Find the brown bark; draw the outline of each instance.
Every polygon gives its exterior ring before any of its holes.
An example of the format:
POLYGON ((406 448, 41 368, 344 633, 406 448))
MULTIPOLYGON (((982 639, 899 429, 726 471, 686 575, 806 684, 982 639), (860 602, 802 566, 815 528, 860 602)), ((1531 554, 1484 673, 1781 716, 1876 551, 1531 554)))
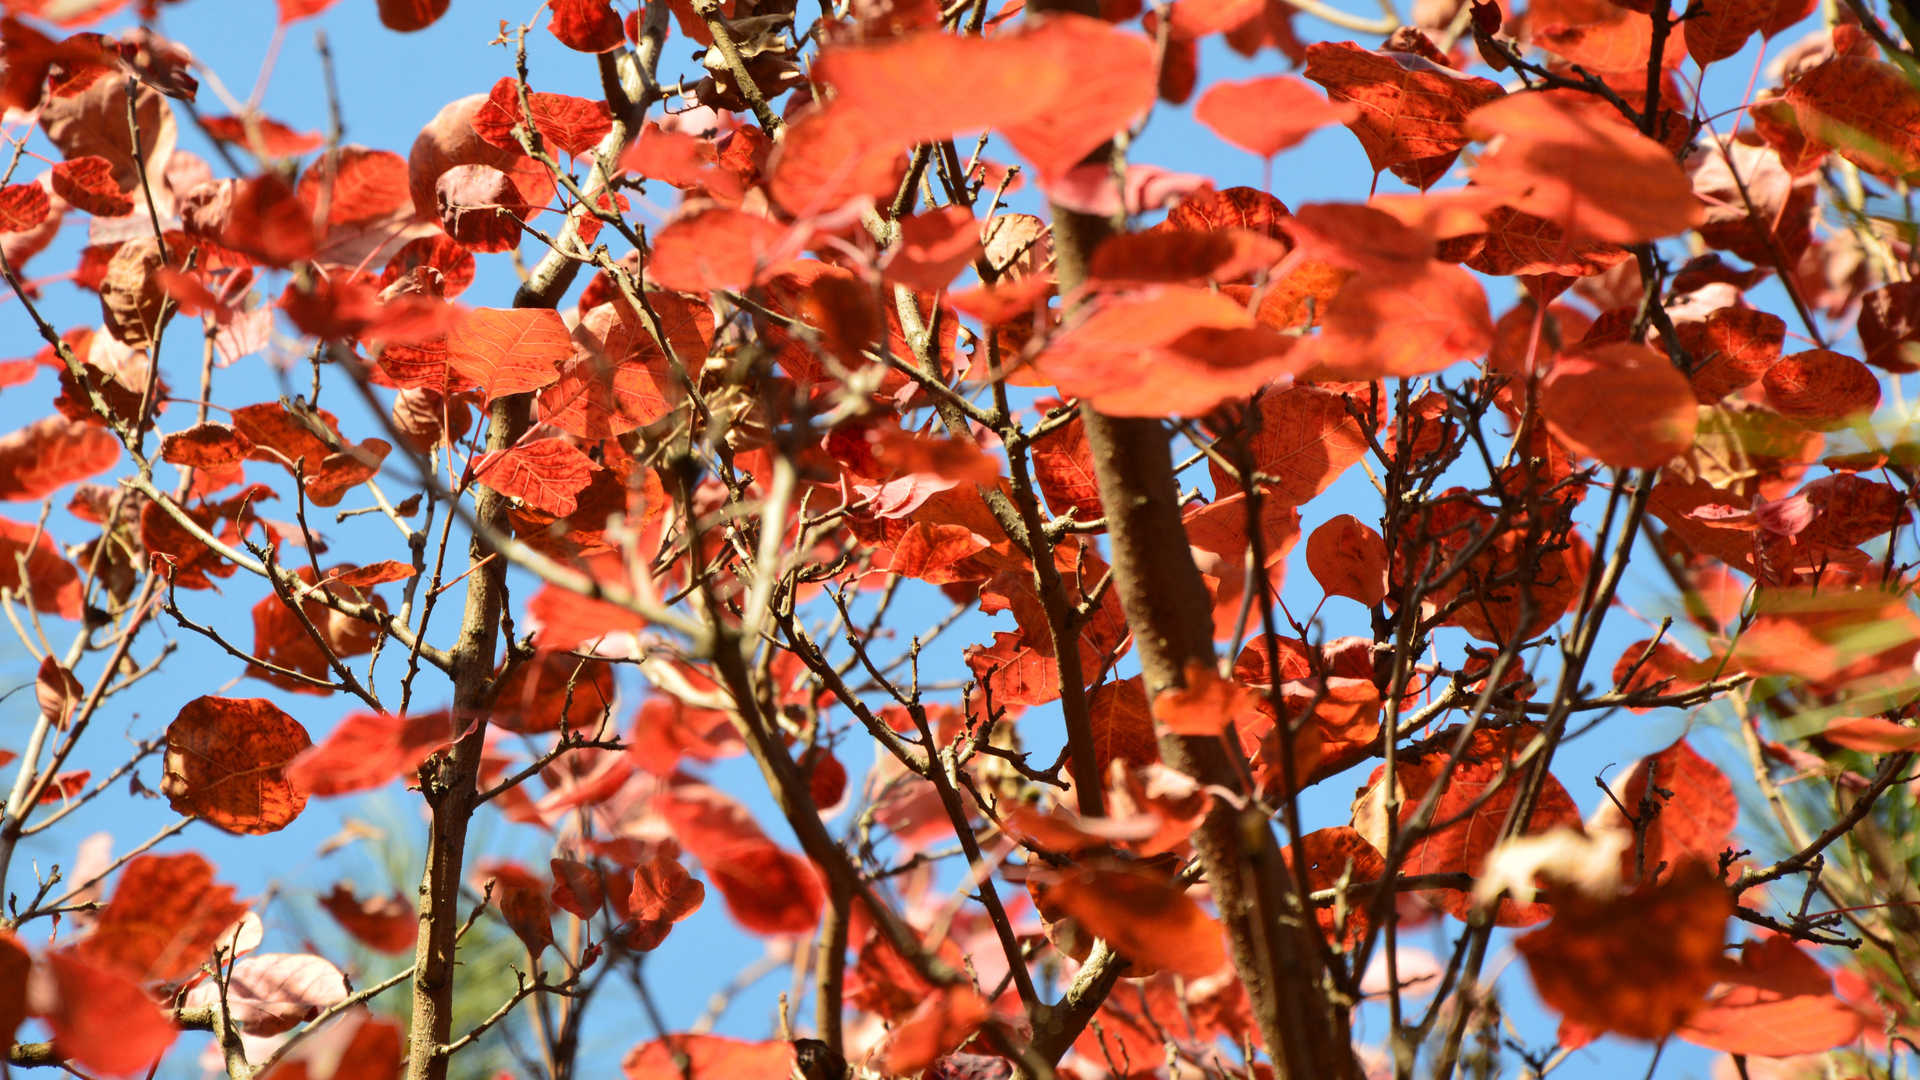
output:
MULTIPOLYGON (((1253 1014, 1278 1076, 1300 1080, 1359 1076, 1361 1072, 1350 1047, 1348 1003, 1338 1000, 1328 982, 1313 914, 1293 888, 1273 832, 1262 814, 1244 814, 1218 798, 1193 837, 1211 891, 1229 935, 1234 963, 1247 989, 1253 1014)), ((1185 540, 1167 430, 1158 420, 1114 418, 1083 407, 1082 417, 1092 450, 1110 540, 1115 587, 1134 638, 1149 696, 1183 685, 1188 663, 1215 664, 1209 597, 1185 540)), ((1089 255, 1114 231, 1108 221, 1055 206, 1052 211, 1056 274, 1061 295, 1071 296, 1083 282, 1089 255)), ((1165 762, 1207 785, 1238 789, 1241 775, 1226 739, 1165 734, 1159 741, 1165 762)), ((1069 10, 1083 5, 1043 0, 1034 9, 1069 10)))

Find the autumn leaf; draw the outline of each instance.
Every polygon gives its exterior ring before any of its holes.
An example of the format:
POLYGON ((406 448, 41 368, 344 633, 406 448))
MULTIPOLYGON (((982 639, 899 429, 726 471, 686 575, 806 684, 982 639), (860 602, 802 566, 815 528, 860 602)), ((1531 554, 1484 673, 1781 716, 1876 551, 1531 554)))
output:
POLYGON ((1658 468, 1692 445, 1696 426, 1696 400, 1687 381, 1666 358, 1643 347, 1624 343, 1595 348, 1559 358, 1541 387, 1540 406, 1554 435, 1575 451, 1619 468, 1658 468))
POLYGON ((377 788, 402 775, 409 774, 437 750, 460 735, 445 712, 401 718, 385 714, 356 713, 342 720, 324 741, 296 757, 286 768, 286 777, 296 790, 327 798, 377 788))
POLYGON ((196 816, 232 833, 257 834, 277 831, 293 821, 305 806, 306 794, 291 785, 285 775, 286 764, 313 745, 303 725, 267 700, 202 696, 186 704, 168 728, 164 776, 161 786, 175 811, 196 816))
POLYGON ((1309 538, 1307 549, 1307 565, 1327 595, 1345 596, 1370 607, 1380 603, 1387 591, 1387 548, 1379 534, 1352 515, 1338 515, 1316 528, 1309 538))
POLYGON ((1654 240, 1701 224, 1705 215, 1686 174, 1665 147, 1617 119, 1576 105, 1555 93, 1513 94, 1474 110, 1463 128, 1475 138, 1493 142, 1473 168, 1475 184, 1497 192, 1512 209, 1556 222, 1570 238, 1625 244, 1654 240))
POLYGON ((1704 862, 1690 862, 1666 880, 1618 897, 1561 896, 1557 901, 1552 922, 1515 940, 1542 1000, 1571 1022, 1593 1030, 1649 1040, 1664 1039, 1707 1005, 1706 994, 1720 977, 1722 945, 1734 903, 1727 890, 1704 862), (1647 934, 1648 926, 1660 926, 1659 934, 1647 934))
POLYGON ((1470 138, 1463 124, 1472 110, 1502 95, 1500 87, 1489 80, 1460 74, 1413 53, 1370 51, 1350 43, 1317 43, 1306 48, 1305 76, 1325 88, 1333 101, 1352 104, 1359 112, 1346 124, 1357 135, 1375 172, 1390 169, 1423 190, 1444 173, 1470 138))
POLYGON ((572 356, 572 344, 565 325, 554 311, 546 309, 502 309, 480 308, 462 314, 447 335, 447 363, 455 372, 479 387, 488 401, 500 396, 540 389, 559 379, 561 366, 572 356))
POLYGON ((1811 954, 1788 937, 1771 934, 1742 944, 1738 961, 1709 995, 1703 1008, 1692 1013, 1675 1033, 1688 1042, 1733 1054, 1777 1058, 1817 1053, 1853 1042, 1867 1029, 1866 1016, 1834 995, 1832 978, 1811 954))
POLYGON ((215 884, 213 866, 198 854, 184 853, 176 855, 139 855, 125 866, 106 908, 100 913, 94 932, 75 948, 87 961, 141 980, 178 980, 195 971, 212 957, 213 951, 248 907, 236 901, 233 886, 215 884))
POLYGON ((418 924, 417 912, 403 894, 397 892, 387 897, 359 898, 350 886, 337 883, 329 893, 319 898, 319 903, 355 940, 377 951, 394 954, 410 951, 414 948, 418 924))
POLYGON ((1867 171, 1895 180, 1920 170, 1920 90, 1897 67, 1879 60, 1847 55, 1833 57, 1800 76, 1788 88, 1785 97, 1802 129, 1867 171))
POLYGON ((1194 106, 1194 117, 1223 139, 1258 156, 1270 157, 1295 145, 1320 128, 1332 123, 1350 124, 1361 112, 1357 105, 1331 103, 1293 76, 1275 76, 1238 82, 1219 82, 1207 90, 1194 106))
POLYGON ((824 895, 816 873, 807 861, 776 846, 738 803, 705 784, 679 783, 655 797, 654 807, 668 823, 684 849, 698 861, 721 894, 730 914, 746 929, 760 934, 792 934, 808 932, 817 924, 824 895))
POLYGON ((1222 926, 1189 897, 1181 886, 1145 868, 1117 865, 1099 867, 1085 864, 1072 868, 1035 872, 1029 886, 1044 917, 1049 911, 1075 919, 1089 934, 1102 939, 1145 971, 1163 969, 1188 978, 1201 978, 1218 972, 1226 963, 1222 926))
POLYGON ((473 479, 502 494, 519 500, 526 505, 560 517, 571 515, 576 508, 576 497, 600 467, 563 437, 531 439, 503 450, 486 453, 473 463, 473 479))
POLYGON ((91 961, 80 949, 53 949, 41 957, 54 988, 55 1000, 44 1014, 59 1050, 84 1067, 117 1076, 133 1076, 151 1069, 177 1038, 177 1029, 133 977, 91 961))

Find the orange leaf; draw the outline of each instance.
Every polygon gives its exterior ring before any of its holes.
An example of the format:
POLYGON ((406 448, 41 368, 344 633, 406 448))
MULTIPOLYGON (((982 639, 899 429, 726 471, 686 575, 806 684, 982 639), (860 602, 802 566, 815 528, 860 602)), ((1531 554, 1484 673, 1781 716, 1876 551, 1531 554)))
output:
POLYGON ((1722 945, 1733 902, 1727 890, 1705 863, 1689 862, 1666 880, 1623 896, 1598 899, 1575 895, 1558 898, 1552 922, 1517 939, 1514 946, 1525 957, 1540 998, 1568 1021, 1596 1030, 1649 1040, 1662 1040, 1701 1009, 1720 972, 1722 945))
POLYGON ((1387 547, 1379 534, 1353 515, 1338 515, 1316 528, 1309 538, 1306 555, 1309 570, 1327 594, 1348 597, 1370 607, 1380 603, 1387 593, 1387 547))
POLYGON ((195 815, 226 831, 243 834, 260 834, 277 831, 293 821, 305 806, 307 795, 291 785, 284 775, 287 763, 313 745, 303 725, 268 700, 202 696, 184 706, 169 727, 162 788, 176 812, 195 815))
POLYGON ((600 467, 564 437, 551 437, 529 440, 503 450, 486 453, 473 463, 473 479, 499 493, 519 500, 527 506, 561 517, 571 515, 576 507, 576 497, 600 467))
POLYGON ((377 788, 419 767, 430 755, 459 736, 446 712, 440 712, 401 718, 386 714, 356 713, 342 720, 324 741, 296 758, 286 769, 287 778, 297 788, 321 797, 334 796, 377 788))
POLYGON ((1496 141, 1473 167, 1475 184, 1499 192, 1508 207, 1560 224, 1570 239, 1590 239, 1626 245, 1653 240, 1692 228, 1704 221, 1704 210, 1684 170, 1664 146, 1619 120, 1553 93, 1513 94, 1474 110, 1464 127, 1477 139, 1496 141))
POLYGON ((565 324, 552 309, 528 308, 505 309, 479 308, 463 313, 447 335, 447 364, 467 380, 478 385, 488 401, 496 397, 535 390, 557 381, 561 365, 572 356, 573 346, 565 324))
POLYGON ((1182 735, 1218 735, 1239 715, 1257 707, 1260 698, 1254 691, 1233 681, 1220 678, 1212 664, 1192 659, 1186 666, 1184 685, 1163 690, 1152 700, 1152 715, 1157 722, 1171 732, 1182 735))
POLYGON ((1295 145, 1325 125, 1333 123, 1348 124, 1358 118, 1360 109, 1351 103, 1331 103, 1301 80, 1290 76, 1277 76, 1243 81, 1214 83, 1194 105, 1194 117, 1224 140, 1259 156, 1270 157, 1295 145))
POLYGON ((1732 1054, 1776 1058, 1817 1053, 1852 1042, 1865 1031, 1867 1017, 1835 996, 1831 976, 1807 951, 1787 937, 1774 935, 1742 944, 1738 965, 1708 997, 1705 1008, 1693 1013, 1676 1032, 1683 1040, 1732 1054))
POLYGON ((1657 468, 1688 449, 1693 443, 1697 419, 1697 402, 1689 383, 1666 358, 1642 346, 1619 342, 1560 357, 1540 389, 1540 406, 1554 435, 1572 450, 1618 468, 1657 468))
POLYGON ((142 1074, 154 1065, 172 1044, 178 1033, 171 1022, 131 976, 92 963, 76 948, 46 952, 41 961, 51 977, 56 999, 45 1015, 60 1053, 86 1068, 119 1077, 142 1074))
POLYGON ((1227 961, 1221 925, 1203 911, 1180 886, 1144 868, 1120 864, 1097 867, 1084 864, 1071 869, 1035 871, 1029 882, 1038 906, 1075 918, 1088 933, 1103 940, 1143 969, 1164 970, 1192 979, 1219 973, 1227 961))

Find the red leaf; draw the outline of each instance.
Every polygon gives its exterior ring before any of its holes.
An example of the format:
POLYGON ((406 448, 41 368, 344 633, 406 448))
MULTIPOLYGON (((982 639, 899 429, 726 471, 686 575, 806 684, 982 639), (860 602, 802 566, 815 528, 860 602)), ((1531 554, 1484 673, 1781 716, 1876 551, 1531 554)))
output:
POLYGON ((336 884, 330 893, 319 898, 319 903, 355 940, 377 951, 394 954, 412 951, 416 943, 419 916, 412 905, 400 891, 386 898, 359 899, 348 885, 336 884))
MULTIPOLYGON (((557 93, 529 92, 528 97, 535 128, 545 146, 577 157, 590 152, 611 129, 612 115, 606 103, 557 93)), ((513 128, 524 122, 519 99, 519 83, 512 77, 502 77, 493 87, 486 102, 474 116, 472 122, 476 134, 489 143, 512 152, 522 152, 513 128)))
POLYGON ((23 232, 34 228, 47 218, 51 210, 51 203, 46 189, 37 184, 10 184, 0 189, 0 232, 23 232))
MULTIPOLYGON (((331 227, 370 223, 411 209, 407 162, 394 152, 349 145, 321 158, 303 173, 296 187, 296 197, 316 213, 325 202, 325 223, 331 227)), ((445 239, 412 241, 393 259, 398 260, 417 245, 445 244, 445 239)), ((443 295, 455 296, 462 288, 448 284, 443 295)), ((380 287, 393 283, 383 276, 380 287)))
MULTIPOLYGON (((1304 505, 1324 490, 1369 451, 1365 434, 1350 407, 1365 415, 1369 394, 1364 386, 1340 385, 1315 386, 1296 383, 1292 388, 1264 393, 1256 405, 1256 420, 1248 442, 1257 472, 1277 479, 1266 490, 1267 498, 1295 506, 1304 505)), ((1217 463, 1209 464, 1216 490, 1224 493, 1239 490, 1234 475, 1217 463)))
POLYGON ((28 1015, 28 980, 32 964, 32 958, 11 932, 0 933, 0 1040, 11 1046, 20 1025, 28 1015))
POLYGON ((535 206, 523 193, 509 173, 485 164, 465 164, 452 166, 437 177, 433 188, 435 212, 443 229, 458 242, 476 251, 495 252, 511 250, 519 241, 523 221, 532 216, 535 206))
POLYGON ((278 0, 279 20, 284 24, 321 13, 331 7, 338 0, 278 0))
POLYGON ((703 292, 718 289, 743 289, 760 281, 764 271, 796 255, 802 232, 763 216, 713 205, 678 217, 653 236, 653 248, 648 265, 649 276, 662 287, 688 292, 703 292))
POLYGON ((389 29, 399 32, 411 32, 423 29, 437 21, 449 8, 451 0, 378 0, 378 11, 381 23, 389 29))
MULTIPOLYGON (((1305 857, 1307 886, 1315 891, 1337 887, 1343 880, 1355 885, 1380 880, 1385 870, 1384 859, 1363 836, 1349 826, 1338 826, 1309 832, 1282 852, 1290 865, 1296 857, 1305 857)), ((1363 903, 1350 903, 1344 915, 1344 933, 1337 939, 1350 948, 1367 936, 1369 922, 1368 909, 1363 903)), ((1339 913, 1330 907, 1316 907, 1316 918, 1322 930, 1331 941, 1340 930, 1339 913)))
POLYGON ((196 853, 165 856, 141 855, 128 862, 105 909, 101 912, 93 934, 76 947, 77 953, 92 962, 142 980, 178 981, 211 959, 216 946, 227 940, 228 931, 247 911, 247 906, 235 900, 233 886, 215 884, 213 866, 196 853))
POLYGON ((86 1068, 119 1077, 143 1073, 158 1061, 175 1040, 178 1031, 132 977, 90 962, 75 948, 47 952, 41 959, 51 978, 57 999, 45 1014, 60 1053, 86 1068))
POLYGON ((1832 720, 1818 736, 1838 746, 1866 753, 1883 753, 1902 752, 1920 745, 1920 730, 1878 717, 1843 717, 1832 720))
POLYGON ((1698 408, 1691 386, 1666 358, 1640 345, 1621 343, 1599 346, 1559 358, 1541 388, 1540 406, 1554 435, 1573 450, 1619 468, 1658 468, 1693 445, 1698 408))
POLYGON ((694 782, 681 782, 655 796, 654 809, 665 818, 684 849, 699 862, 720 893, 734 919, 751 932, 766 934, 802 934, 811 931, 818 921, 823 901, 822 887, 811 863, 776 846, 760 829, 744 807, 716 789, 694 782))
POLYGON ((490 900, 531 955, 537 959, 542 950, 555 945, 551 923, 553 911, 548 898, 549 886, 533 873, 516 863, 487 859, 475 871, 475 887, 490 887, 490 900))
POLYGON ((1440 371, 1458 361, 1483 356, 1493 341, 1493 326, 1483 287, 1463 268, 1433 261, 1415 276, 1365 274, 1347 283, 1320 312, 1322 327, 1317 335, 1303 340, 1302 353, 1294 363, 1312 378, 1369 381, 1383 377, 1408 377, 1440 371))
POLYGON ((486 399, 539 389, 558 380, 560 366, 572 356, 573 345, 565 324, 554 310, 540 308, 476 308, 461 315, 447 335, 448 365, 464 378, 478 385, 486 399))
POLYGON ((1379 604, 1387 593, 1388 552, 1384 541, 1377 532, 1352 515, 1338 515, 1316 528, 1309 538, 1306 555, 1309 570, 1327 594, 1349 597, 1368 607, 1379 604))
MULTIPOLYGON (((1403 867, 1405 873, 1479 873, 1499 838, 1513 804, 1521 796, 1523 771, 1513 771, 1510 763, 1540 732, 1536 725, 1522 724, 1497 730, 1477 729, 1468 741, 1456 769, 1448 770, 1448 759, 1459 728, 1448 728, 1431 737, 1420 755, 1403 757, 1397 775, 1401 788, 1400 828, 1407 829, 1422 802, 1436 785, 1445 783, 1430 819, 1435 823, 1451 823, 1415 843, 1403 867)), ((1526 834, 1543 833, 1556 826, 1580 826, 1578 810, 1559 781, 1549 775, 1541 787, 1526 834)), ((1502 899, 1493 913, 1496 926, 1523 926, 1541 921, 1549 913, 1543 905, 1502 899)), ((1471 899, 1460 890, 1433 890, 1424 894, 1447 912, 1465 921, 1473 907, 1471 899)), ((1364 800, 1369 806, 1385 796, 1381 788, 1385 770, 1383 765, 1370 777, 1364 800)), ((1369 822, 1368 811, 1356 808, 1355 822, 1369 822)), ((1369 834, 1377 849, 1386 838, 1369 834)))
POLYGON ((1876 409, 1882 398, 1878 378, 1856 358, 1828 350, 1812 349, 1785 357, 1768 368, 1762 379, 1768 404, 1779 412, 1810 427, 1825 430, 1837 429, 1876 409))
POLYGON ((951 205, 902 218, 898 223, 899 239, 883 269, 886 279, 919 291, 931 292, 947 287, 957 275, 983 253, 980 227, 971 210, 961 205, 951 205))
POLYGON ((1359 114, 1348 124, 1360 141, 1375 172, 1389 168, 1423 189, 1443 174, 1470 139, 1463 126, 1470 111, 1502 95, 1501 87, 1489 80, 1465 76, 1412 53, 1368 51, 1352 43, 1317 43, 1307 48, 1306 77, 1324 87, 1332 100, 1359 106, 1359 114))
POLYGON ((52 192, 76 208, 98 216, 115 217, 131 213, 134 207, 132 198, 120 190, 115 179, 112 161, 98 155, 85 155, 56 163, 49 174, 52 192))
POLYGON ((1154 719, 1169 731, 1179 735, 1210 736, 1221 734, 1230 722, 1257 706, 1260 697, 1248 688, 1230 680, 1221 679, 1211 664, 1198 661, 1188 661, 1183 685, 1163 690, 1153 698, 1151 709, 1154 719))
POLYGON ((553 13, 547 28, 561 43, 574 50, 589 53, 604 53, 619 47, 626 42, 620 18, 606 0, 548 0, 553 13))
POLYGON ((739 1078, 777 1077, 791 1073, 794 1060, 792 1044, 784 1041, 750 1042, 724 1036, 700 1034, 675 1034, 636 1046, 623 1060, 622 1067, 627 1080, 729 1080, 739 1078))
POLYGON ((1640 761, 1618 786, 1613 798, 1603 802, 1593 824, 1599 828, 1618 828, 1635 834, 1635 826, 1622 815, 1621 808, 1636 818, 1646 817, 1644 858, 1637 858, 1630 848, 1623 860, 1630 872, 1636 863, 1645 867, 1649 877, 1664 862, 1670 871, 1690 857, 1712 863, 1730 846, 1739 807, 1732 784, 1722 771, 1700 756, 1684 739, 1640 761))
POLYGON ((1570 238, 1629 244, 1658 239, 1700 225, 1705 211, 1693 192, 1691 181, 1667 148, 1618 119, 1556 94, 1534 92, 1510 95, 1474 110, 1465 127, 1475 138, 1499 141, 1474 165, 1475 184, 1499 193, 1506 206, 1559 224, 1570 238))
POLYGON ((814 69, 815 79, 838 92, 836 104, 824 113, 852 139, 891 150, 965 131, 995 127, 1035 166, 1042 179, 1056 179, 1153 103, 1156 79, 1152 47, 1145 39, 1089 17, 1059 14, 988 39, 927 30, 880 43, 824 49, 814 69))
POLYGON ((506 449, 485 454, 473 464, 473 479, 504 495, 517 499, 528 506, 561 517, 571 516, 576 506, 576 496, 590 481, 599 466, 564 438, 552 437, 526 441, 506 449))
POLYGON ((1278 264, 1287 251, 1283 243, 1253 230, 1235 228, 1193 231, 1163 226, 1143 233, 1122 233, 1109 238, 1095 251, 1088 269, 1088 278, 1100 288, 1137 284, 1225 282, 1246 281, 1278 264))
POLYGON ((938 988, 892 1028, 882 1048, 883 1067, 888 1074, 902 1076, 916 1074, 957 1049, 975 1034, 991 1015, 988 1004, 972 986, 963 985, 938 988))
POLYGON ((1865 1031, 1867 1017, 1835 996, 1831 977, 1810 954, 1786 936, 1773 935, 1742 944, 1738 965, 1710 995, 1704 1008, 1693 1013, 1676 1032, 1683 1040, 1732 1054, 1776 1058, 1818 1053, 1853 1041, 1865 1031))
POLYGON ((206 133, 215 140, 240 146, 263 158, 296 157, 324 146, 326 139, 318 133, 299 133, 279 121, 261 115, 249 116, 203 116, 200 122, 206 133))
POLYGON ((1862 299, 1858 329, 1864 349, 1866 362, 1887 371, 1901 373, 1920 371, 1920 281, 1894 282, 1867 293, 1862 299))
POLYGON ((582 920, 590 920, 605 903, 606 897, 599 870, 590 865, 573 859, 553 858, 549 861, 553 879, 550 899, 553 904, 582 920))
POLYGON ((1920 93, 1897 67, 1878 60, 1850 55, 1835 56, 1793 81, 1785 96, 1802 130, 1862 168, 1891 180, 1920 170, 1920 93))
POLYGON ((355 713, 342 720, 324 741, 296 758, 286 769, 286 777, 296 788, 315 796, 326 797, 379 788, 399 776, 411 773, 433 753, 460 737, 445 712, 402 718, 385 714, 355 713))
POLYGON ((1222 926, 1189 897, 1182 886, 1143 868, 1116 862, 1102 867, 1088 864, 1057 870, 1033 870, 1028 884, 1044 917, 1056 922, 1060 915, 1071 916, 1090 934, 1103 939, 1142 969, 1137 974, 1162 969, 1194 980, 1218 973, 1227 963, 1222 926))
POLYGON ((1519 938, 1514 945, 1525 958, 1540 998, 1570 1022, 1600 1033, 1611 1032, 1646 1040, 1662 1040, 1700 1009, 1721 968, 1722 945, 1734 902, 1726 889, 1705 864, 1693 862, 1666 880, 1623 896, 1594 899, 1578 895, 1558 898, 1552 923, 1519 938))
POLYGON ((286 764, 313 744, 304 726, 268 700, 202 696, 185 705, 167 729, 162 790, 178 813, 195 815, 228 832, 254 835, 276 831, 291 823, 305 807, 306 794, 293 787, 285 777, 286 764))
POLYGON ((189 468, 224 469, 245 460, 253 448, 253 443, 230 425, 207 422, 182 431, 168 434, 162 439, 161 456, 167 462, 189 468))
POLYGON ((1294 339, 1258 326, 1250 313, 1225 295, 1196 286, 1165 286, 1109 297, 1089 305, 1091 313, 1053 338, 1034 363, 1041 376, 1057 384, 1064 395, 1079 397, 1107 414, 1136 416, 1198 415, 1234 398, 1245 396, 1296 368, 1288 354, 1294 339))
POLYGON ((1350 103, 1333 103, 1293 76, 1274 76, 1238 82, 1220 82, 1213 84, 1194 106, 1194 117, 1221 138, 1258 156, 1270 157, 1293 146, 1329 123, 1350 124, 1359 117, 1360 108, 1350 103))
POLYGON ((612 705, 615 690, 612 666, 551 650, 543 650, 513 667, 496 692, 490 719, 495 725, 524 735, 561 730, 592 731, 612 705))
POLYGON ((636 922, 627 937, 628 944, 640 951, 650 951, 664 941, 672 926, 698 910, 705 898, 705 885, 690 876, 676 859, 662 853, 636 869, 628 900, 627 915, 636 922))
POLYGON ((51 538, 39 526, 0 518, 0 589, 25 593, 34 610, 76 621, 82 617, 84 592, 77 569, 61 556, 51 538), (25 575, 21 566, 24 553, 25 575))

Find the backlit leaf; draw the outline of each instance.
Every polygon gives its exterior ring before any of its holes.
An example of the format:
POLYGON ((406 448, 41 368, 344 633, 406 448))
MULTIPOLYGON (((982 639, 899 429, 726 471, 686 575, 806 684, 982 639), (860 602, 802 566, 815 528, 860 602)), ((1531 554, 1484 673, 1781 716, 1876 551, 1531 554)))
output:
POLYGON ((283 773, 288 762, 313 745, 304 727, 268 700, 203 696, 186 704, 169 727, 162 789, 177 812, 194 815, 232 833, 258 834, 276 831, 290 823, 303 810, 307 795, 290 784, 283 773))
POLYGON ((495 397, 538 389, 558 380, 560 367, 572 354, 572 344, 565 324, 552 309, 505 309, 479 308, 466 312, 456 321, 447 338, 448 366, 479 387, 489 401, 495 397))
POLYGON ((1664 357, 1641 346, 1623 343, 1598 347, 1560 358, 1542 386, 1539 403, 1555 436, 1576 451, 1618 468, 1657 468, 1684 451, 1694 442, 1697 402, 1686 378, 1664 357))

